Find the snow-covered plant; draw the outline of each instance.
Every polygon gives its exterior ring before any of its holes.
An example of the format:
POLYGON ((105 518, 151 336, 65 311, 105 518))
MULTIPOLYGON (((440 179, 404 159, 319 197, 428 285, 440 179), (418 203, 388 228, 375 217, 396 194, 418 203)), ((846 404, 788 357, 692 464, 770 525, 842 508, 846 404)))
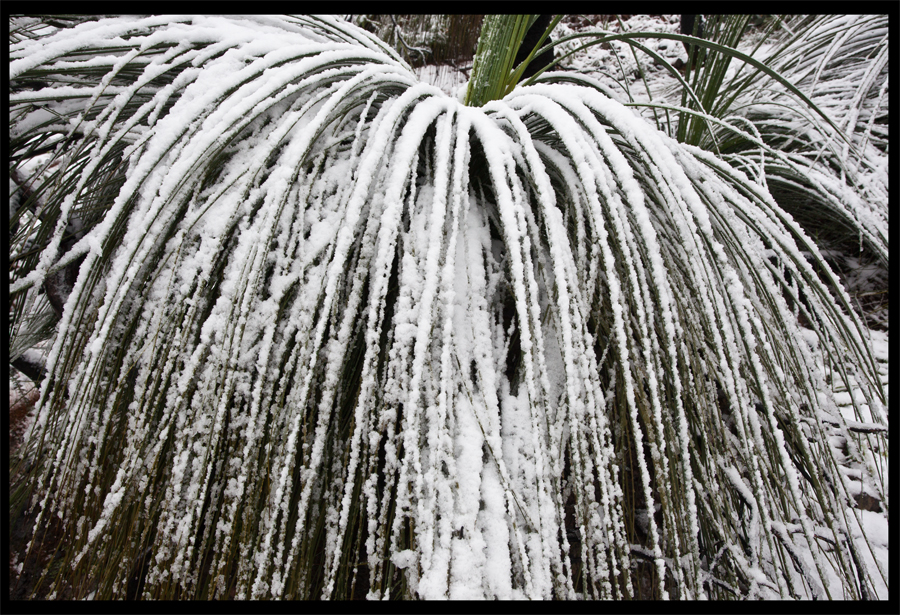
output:
POLYGON ((797 16, 772 20, 743 54, 735 48, 746 34, 751 15, 706 15, 704 39, 663 32, 627 32, 587 31, 560 38, 555 44, 565 50, 557 63, 584 48, 618 39, 630 45, 645 85, 647 81, 639 56, 652 60, 674 75, 679 85, 676 92, 648 92, 650 104, 632 99, 626 105, 645 109, 657 126, 680 141, 713 151, 768 187, 781 207, 788 211, 819 244, 843 248, 855 240, 886 272, 888 268, 887 153, 888 15, 837 15, 797 16), (691 43, 703 49, 703 62, 696 67, 690 57, 684 77, 664 58, 646 45, 658 38, 691 43))
MULTIPOLYGON (((787 77, 831 123, 822 121, 773 78, 747 66, 736 67, 720 54, 710 54, 710 61, 699 70, 691 84, 704 94, 705 109, 712 115, 729 123, 710 131, 701 125, 702 116, 682 120, 699 146, 720 152, 727 160, 751 174, 763 176, 774 197, 815 238, 819 247, 856 243, 867 250, 884 269, 888 269, 887 145, 888 15, 827 15, 789 19, 778 37, 761 38, 757 53, 768 67, 787 77)), ((711 19, 723 39, 736 45, 735 33, 744 30, 745 20, 732 16, 725 20, 711 19)), ((682 94, 682 105, 691 106, 690 98, 682 94)))
MULTIPOLYGON (((887 572, 867 559, 867 542, 850 539, 860 521, 830 438, 884 437, 886 400, 861 326, 839 288, 835 299, 819 276, 833 277, 812 242, 759 183, 703 149, 680 144, 595 88, 545 80, 474 108, 418 81, 395 51, 362 30, 329 17, 150 17, 103 18, 11 44, 11 171, 49 153, 45 168, 25 176, 38 248, 10 280, 13 298, 34 292, 50 274, 82 260, 47 361, 38 412, 27 446, 37 537, 56 518, 66 538, 62 562, 47 579, 62 596, 173 598, 439 597, 618 598, 866 597, 887 572), (854 382, 857 421, 846 421, 835 406, 833 390, 854 382), (77 216, 81 226, 64 251, 66 227, 77 216), (805 329, 790 306, 805 313, 805 329)), ((886 486, 873 468, 859 475, 887 502, 886 486)))

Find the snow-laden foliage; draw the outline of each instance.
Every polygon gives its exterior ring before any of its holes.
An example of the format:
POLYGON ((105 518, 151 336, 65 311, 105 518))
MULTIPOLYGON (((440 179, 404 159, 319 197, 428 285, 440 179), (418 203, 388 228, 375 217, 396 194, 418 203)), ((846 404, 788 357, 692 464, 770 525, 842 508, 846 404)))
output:
MULTIPOLYGON (((42 202, 38 255, 23 260, 10 291, 32 293, 52 272, 83 258, 48 359, 37 419, 27 444, 38 530, 58 516, 68 537, 55 588, 75 596, 199 597, 628 598, 863 597, 886 571, 864 567, 848 478, 838 470, 830 438, 861 432, 883 439, 886 400, 866 341, 844 293, 834 299, 804 255, 818 250, 762 186, 702 149, 679 144, 595 89, 552 82, 553 76, 479 108, 466 107, 415 77, 393 51, 353 26, 328 18, 155 17, 102 19, 10 45, 12 169, 45 151, 60 164, 34 192, 42 202), (832 391, 852 381, 864 397, 853 399, 860 420, 850 424, 837 411, 832 391), (83 224, 66 250, 66 226, 74 216, 83 224)), ((886 485, 865 469, 862 478, 887 501, 886 485)))
MULTIPOLYGON (((721 153, 726 160, 753 176, 762 177, 777 200, 816 240, 819 247, 856 243, 860 252, 867 250, 881 267, 888 269, 888 202, 887 175, 888 71, 888 15, 822 15, 793 17, 770 39, 763 38, 752 54, 793 84, 832 122, 827 123, 776 80, 736 60, 713 54, 689 80, 703 102, 703 110, 730 125, 707 128, 703 115, 682 119, 678 128, 694 135, 690 142, 721 153)), ((720 20, 713 16, 710 36, 721 41, 744 31, 747 16, 730 16, 720 20)), ((681 103, 698 110, 684 94, 681 103)))

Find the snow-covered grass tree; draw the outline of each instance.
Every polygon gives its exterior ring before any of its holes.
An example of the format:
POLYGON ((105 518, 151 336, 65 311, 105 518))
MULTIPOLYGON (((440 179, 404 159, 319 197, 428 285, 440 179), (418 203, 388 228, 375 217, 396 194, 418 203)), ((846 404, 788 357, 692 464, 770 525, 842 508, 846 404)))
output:
MULTIPOLYGON (((865 565, 864 543, 849 540, 857 515, 830 439, 855 435, 884 439, 886 400, 861 326, 838 284, 836 297, 819 276, 833 277, 814 244, 757 182, 713 154, 671 138, 584 80, 551 73, 533 84, 462 102, 418 81, 394 50, 362 30, 330 17, 150 17, 60 23, 47 35, 39 21, 16 20, 11 48, 10 169, 15 181, 12 298, 15 307, 54 287, 65 300, 46 363, 37 419, 22 451, 18 503, 38 510, 34 545, 53 523, 63 535, 61 556, 43 580, 59 596, 186 598, 450 597, 607 598, 864 597, 886 570, 865 565), (858 421, 846 421, 835 407, 833 389, 856 385, 858 421), (75 267, 70 288, 47 280, 75 267)), ((484 28, 503 27, 520 41, 527 21, 489 17, 484 28)), ((500 61, 486 45, 477 53, 473 81, 500 61)), ((888 498, 870 462, 863 477, 888 498)), ((10 328, 22 327, 26 310, 17 306, 10 328)))
MULTIPOLYGON (((714 54, 690 79, 705 114, 679 114, 678 139, 718 153, 732 164, 764 182, 778 202, 805 230, 829 258, 836 251, 864 256, 888 273, 888 224, 887 157, 888 15, 827 15, 823 16, 797 16, 786 24, 780 37, 759 37, 757 47, 769 47, 762 60, 809 97, 811 105, 798 105, 784 85, 772 77, 728 58, 725 54, 714 54), (704 118, 708 113, 725 122, 709 126, 704 118), (835 120, 832 126, 823 117, 835 120)), ((712 16, 709 37, 735 45, 746 26, 748 16, 712 16)), ((697 109, 687 87, 682 93, 682 105, 697 109)))

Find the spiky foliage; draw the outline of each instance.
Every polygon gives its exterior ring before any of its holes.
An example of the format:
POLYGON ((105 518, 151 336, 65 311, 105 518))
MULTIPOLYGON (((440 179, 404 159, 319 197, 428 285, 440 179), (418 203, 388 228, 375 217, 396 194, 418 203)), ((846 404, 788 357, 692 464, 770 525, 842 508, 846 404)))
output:
MULTIPOLYGON (((886 171, 879 162, 886 162, 888 15, 826 16, 792 18, 770 38, 760 38, 769 49, 758 51, 766 65, 788 78, 832 123, 825 122, 804 105, 799 105, 783 85, 751 67, 737 67, 720 54, 711 54, 709 62, 697 71, 691 85, 704 93, 704 107, 711 115, 727 121, 742 132, 719 127, 712 131, 701 127, 702 117, 682 118, 698 145, 719 151, 728 160, 752 174, 762 176, 778 202, 823 246, 846 249, 855 242, 861 251, 864 247, 884 269, 888 268, 888 220, 886 171)), ((746 27, 746 16, 712 20, 712 36, 733 47, 746 27)), ((690 107, 690 98, 683 95, 681 103, 690 107)))
POLYGON ((660 128, 679 140, 716 153, 770 188, 780 206, 790 213, 820 245, 847 251, 853 242, 867 251, 882 269, 888 270, 886 153, 888 32, 886 15, 842 15, 798 16, 772 19, 744 54, 734 49, 746 34, 751 15, 706 15, 705 39, 659 32, 583 32, 561 38, 556 45, 567 50, 557 62, 586 47, 618 40, 630 44, 651 103, 636 101, 630 90, 628 106, 650 109, 643 114, 660 128), (658 38, 691 43, 702 49, 703 62, 696 66, 691 55, 683 78, 670 63, 646 45, 658 38), (644 72, 649 59, 669 70, 679 83, 675 91, 651 91, 644 72))
POLYGON ((556 83, 520 88, 482 107, 467 107, 416 80, 394 52, 358 29, 329 18, 144 17, 100 20, 11 45, 11 170, 20 170, 41 151, 61 162, 54 172, 25 179, 41 197, 37 256, 23 260, 10 288, 15 297, 32 293, 52 271, 83 258, 48 359, 37 420, 26 447, 39 539, 50 518, 61 518, 66 538, 62 564, 47 579, 61 595, 126 596, 132 580, 146 597, 678 597, 862 597, 882 570, 868 570, 852 536, 857 520, 828 438, 852 429, 883 430, 885 398, 857 319, 830 295, 802 251, 826 269, 815 246, 759 185, 715 156, 671 139, 595 89, 556 83), (852 381, 866 398, 853 401, 870 422, 849 425, 835 408, 832 389, 852 381), (61 254, 68 220, 81 219, 83 236, 61 254), (802 295, 810 329, 801 329, 788 304, 802 295))
POLYGON ((500 99, 513 90, 536 53, 561 16, 557 16, 547 27, 525 58, 516 66, 517 53, 530 27, 535 24, 537 16, 529 15, 494 15, 485 17, 477 50, 473 62, 472 77, 468 84, 465 99, 467 105, 479 107, 490 101, 500 99))

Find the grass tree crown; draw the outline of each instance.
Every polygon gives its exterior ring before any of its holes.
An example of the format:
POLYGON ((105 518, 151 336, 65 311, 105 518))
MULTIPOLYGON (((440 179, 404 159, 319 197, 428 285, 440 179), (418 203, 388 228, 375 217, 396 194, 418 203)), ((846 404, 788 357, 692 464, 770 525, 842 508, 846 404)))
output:
POLYGON ((32 219, 40 249, 21 262, 10 292, 26 298, 53 272, 83 257, 48 357, 37 419, 23 454, 22 471, 39 532, 57 516, 71 537, 60 567, 44 581, 71 597, 121 598, 138 569, 144 597, 161 598, 577 598, 862 597, 882 570, 866 568, 849 531, 855 517, 828 438, 848 431, 833 402, 835 385, 853 378, 865 399, 869 423, 886 424, 883 393, 858 319, 835 299, 803 253, 818 249, 761 185, 708 151, 680 144, 596 89, 548 80, 513 89, 511 50, 497 41, 523 38, 530 16, 487 17, 465 106, 416 78, 398 55, 365 32, 330 17, 148 17, 91 20, 11 45, 11 167, 23 170, 41 152, 62 163, 28 178, 44 217, 32 219), (62 249, 69 218, 83 220, 82 238, 62 249), (809 327, 802 328, 787 301, 802 292, 809 327))

